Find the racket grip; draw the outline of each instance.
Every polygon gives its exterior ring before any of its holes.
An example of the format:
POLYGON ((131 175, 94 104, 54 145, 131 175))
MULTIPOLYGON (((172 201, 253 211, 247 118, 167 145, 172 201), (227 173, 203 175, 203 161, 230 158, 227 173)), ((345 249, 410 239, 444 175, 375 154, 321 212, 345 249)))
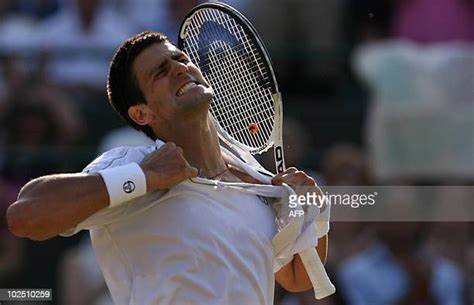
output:
POLYGON ((318 254, 317 253, 315 248, 311 248, 306 250, 299 253, 301 259, 303 263, 307 273, 311 281, 316 299, 321 299, 333 294, 336 290, 334 285, 331 282, 322 263, 318 254))

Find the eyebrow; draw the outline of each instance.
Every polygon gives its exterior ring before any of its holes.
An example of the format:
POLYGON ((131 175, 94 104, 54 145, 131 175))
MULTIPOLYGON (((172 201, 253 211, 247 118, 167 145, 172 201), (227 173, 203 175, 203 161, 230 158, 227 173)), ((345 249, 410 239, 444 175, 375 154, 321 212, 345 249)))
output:
POLYGON ((150 70, 148 74, 150 78, 153 78, 154 75, 164 69, 168 64, 168 59, 170 58, 173 60, 177 60, 183 57, 186 57, 185 53, 179 50, 172 50, 170 56, 167 56, 160 64, 156 65, 150 70))

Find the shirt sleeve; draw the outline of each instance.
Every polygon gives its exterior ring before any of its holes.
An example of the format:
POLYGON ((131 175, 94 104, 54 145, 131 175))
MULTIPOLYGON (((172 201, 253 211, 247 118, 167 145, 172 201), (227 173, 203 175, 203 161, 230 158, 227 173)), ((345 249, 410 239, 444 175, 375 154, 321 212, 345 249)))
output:
POLYGON ((82 173, 96 173, 102 170, 119 166, 128 164, 134 162, 139 163, 143 160, 145 156, 154 151, 157 148, 153 146, 141 146, 139 147, 123 147, 115 148, 100 155, 83 169, 82 173))

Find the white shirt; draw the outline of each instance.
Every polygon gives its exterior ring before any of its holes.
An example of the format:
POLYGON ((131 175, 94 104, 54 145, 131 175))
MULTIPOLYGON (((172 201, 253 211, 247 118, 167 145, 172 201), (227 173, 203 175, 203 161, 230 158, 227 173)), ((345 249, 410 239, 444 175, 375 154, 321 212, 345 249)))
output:
MULTIPOLYGON (((278 231, 272 207, 255 195, 243 193, 238 190, 199 184, 188 180, 167 191, 157 191, 120 205, 103 209, 81 223, 71 233, 66 231, 65 235, 84 229, 90 229, 92 241, 102 272, 116 304, 151 305, 180 304, 230 305, 234 304, 265 305, 273 304, 274 278, 271 240, 278 231)), ((132 162, 140 162, 145 155, 155 150, 156 146, 115 149, 101 156, 84 170, 92 172, 132 162)))

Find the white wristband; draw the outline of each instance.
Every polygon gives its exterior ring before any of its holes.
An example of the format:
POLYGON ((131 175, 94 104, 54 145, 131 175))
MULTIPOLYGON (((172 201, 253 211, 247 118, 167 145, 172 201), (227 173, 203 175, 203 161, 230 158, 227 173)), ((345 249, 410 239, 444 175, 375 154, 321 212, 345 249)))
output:
POLYGON ((140 166, 136 163, 131 163, 125 165, 99 171, 98 173, 102 176, 108 192, 110 201, 109 202, 110 206, 114 206, 123 203, 140 196, 146 194, 146 177, 140 166))

